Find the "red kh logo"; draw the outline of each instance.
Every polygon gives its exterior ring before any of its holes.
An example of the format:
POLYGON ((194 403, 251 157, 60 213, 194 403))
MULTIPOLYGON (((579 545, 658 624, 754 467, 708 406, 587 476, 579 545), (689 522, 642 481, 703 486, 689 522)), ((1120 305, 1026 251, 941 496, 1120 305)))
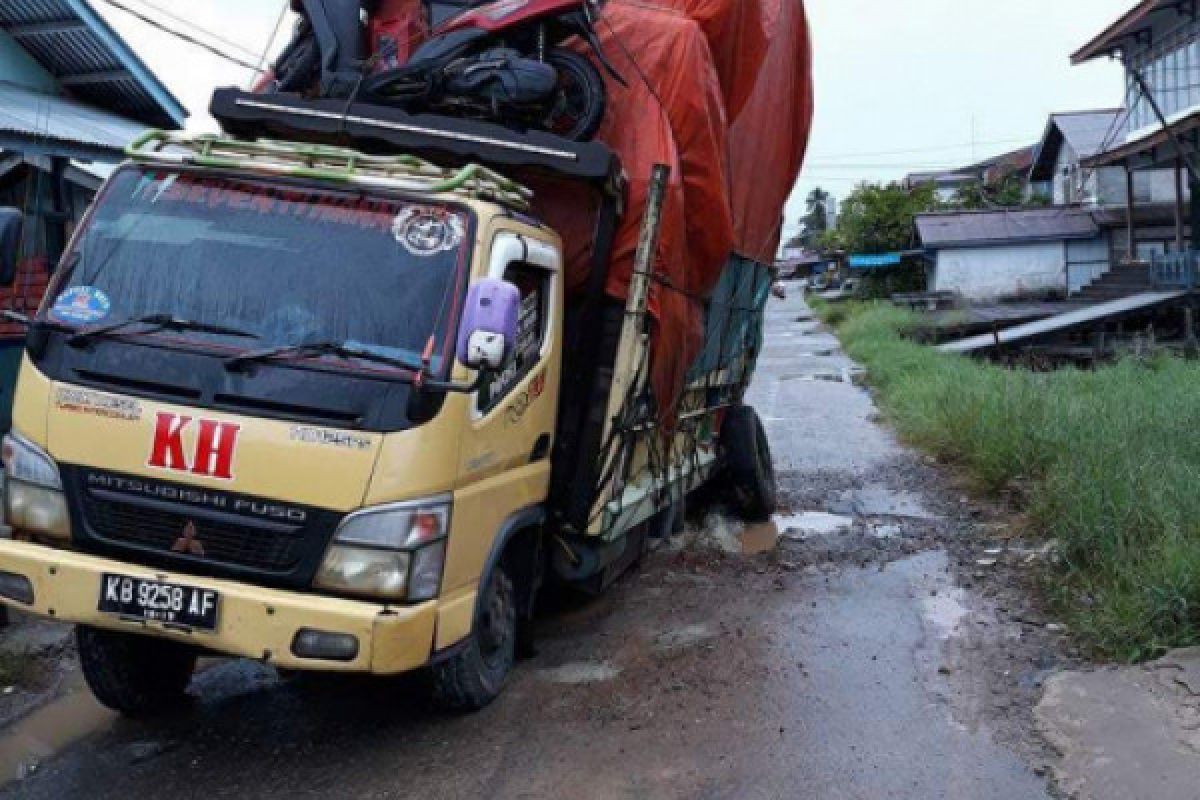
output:
POLYGON ((194 448, 189 461, 182 436, 193 424, 193 418, 168 412, 158 412, 151 454, 148 464, 153 467, 232 481, 232 463, 240 428, 237 424, 202 418, 195 420, 197 430, 194 448))

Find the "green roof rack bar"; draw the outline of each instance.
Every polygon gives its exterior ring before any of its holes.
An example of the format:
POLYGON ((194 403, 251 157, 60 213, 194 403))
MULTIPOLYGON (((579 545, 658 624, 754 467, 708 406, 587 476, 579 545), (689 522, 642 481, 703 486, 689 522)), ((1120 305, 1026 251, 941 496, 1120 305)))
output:
POLYGON ((156 130, 145 133, 127 147, 126 153, 132 160, 143 163, 181 164, 305 178, 424 193, 454 193, 494 202, 517 211, 528 211, 533 194, 531 190, 491 169, 474 163, 458 168, 444 168, 415 156, 403 154, 391 156, 368 155, 347 148, 269 140, 248 141, 210 134, 192 135, 156 130))

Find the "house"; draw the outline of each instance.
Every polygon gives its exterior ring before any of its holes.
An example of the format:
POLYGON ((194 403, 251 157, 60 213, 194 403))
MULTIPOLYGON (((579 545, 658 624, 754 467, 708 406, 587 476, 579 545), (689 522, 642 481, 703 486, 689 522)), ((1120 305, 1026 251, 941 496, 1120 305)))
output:
POLYGON ((788 256, 785 252, 785 256, 776 262, 776 268, 781 279, 792 279, 808 277, 828 270, 833 258, 814 250, 799 248, 788 256))
POLYGON ((1088 284, 1108 266, 1108 243, 1091 214, 1085 210, 1070 208, 1031 209, 943 212, 918 215, 916 219, 917 232, 930 264, 928 292, 953 292, 970 301, 986 301, 1027 296, 1063 296, 1088 284))
POLYGON ((1097 154, 1081 159, 1083 169, 1112 170, 1124 174, 1127 186, 1125 230, 1118 248, 1126 264, 1142 267, 1147 286, 1155 280, 1161 285, 1172 275, 1185 281, 1195 282, 1195 243, 1190 232, 1200 224, 1200 205, 1189 203, 1190 195, 1200 189, 1200 18, 1196 0, 1143 0, 1071 56, 1076 65, 1100 58, 1118 57, 1126 68, 1125 103, 1128 110, 1126 123, 1110 145, 1097 154), (1137 188, 1146 174, 1171 174, 1169 200, 1137 188), (1168 208, 1159 210, 1156 223, 1147 231, 1141 220, 1153 212, 1160 199, 1168 208))
MULTIPOLYGON (((12 287, 0 287, 0 308, 28 312, 38 307, 52 271, 71 234, 105 175, 123 158, 124 147, 146 128, 180 129, 188 113, 119 36, 84 0, 0 0, 0 206, 17 208, 24 218, 17 276, 12 287)), ((0 429, 7 429, 8 401, 24 331, 13 324, 2 324, 0 334, 0 429)))
POLYGON ((1014 176, 1026 182, 1035 147, 1031 145, 993 157, 975 164, 944 171, 920 172, 908 173, 901 183, 908 191, 923 186, 933 186, 938 202, 951 205, 958 197, 959 192, 973 185, 995 187, 1014 176))
POLYGON ((1027 188, 1029 173, 1036 149, 1036 145, 1030 145, 990 158, 975 165, 969 169, 979 172, 983 186, 994 187, 1001 185, 1005 181, 1016 177, 1021 183, 1023 188, 1027 188))
POLYGON ((954 170, 910 173, 904 177, 902 184, 906 190, 910 191, 917 188, 928 186, 932 186, 934 190, 936 199, 941 203, 946 204, 953 202, 960 191, 981 181, 981 174, 968 168, 954 170))

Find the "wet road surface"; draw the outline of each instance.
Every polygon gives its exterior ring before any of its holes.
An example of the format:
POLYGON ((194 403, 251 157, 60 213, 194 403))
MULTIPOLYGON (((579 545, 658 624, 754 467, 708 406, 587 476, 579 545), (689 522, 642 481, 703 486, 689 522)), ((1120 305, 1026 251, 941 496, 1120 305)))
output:
POLYGON ((948 674, 944 653, 977 603, 955 584, 946 553, 936 544, 953 526, 941 516, 945 500, 923 494, 928 475, 915 480, 912 459, 877 422, 869 394, 853 383, 853 366, 795 298, 770 305, 768 341, 751 399, 766 420, 790 511, 844 514, 849 524, 811 533, 783 518, 779 551, 757 556, 729 554, 702 531, 655 553, 600 600, 540 620, 537 656, 521 663, 506 693, 487 710, 467 717, 438 714, 421 703, 419 680, 281 680, 274 671, 248 662, 219 663, 196 677, 194 707, 170 719, 148 722, 107 720, 56 756, 43 756, 5 795, 33 798, 171 796, 175 797, 668 798, 877 798, 1021 800, 1048 796, 1043 782, 970 711, 979 683, 948 674))

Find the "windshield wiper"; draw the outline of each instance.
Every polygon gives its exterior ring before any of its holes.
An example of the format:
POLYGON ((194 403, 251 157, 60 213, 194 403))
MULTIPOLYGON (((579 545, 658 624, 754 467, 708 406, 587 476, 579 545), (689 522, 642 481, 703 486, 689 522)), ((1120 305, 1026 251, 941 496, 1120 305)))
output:
POLYGON ((69 325, 48 319, 39 319, 10 310, 0 310, 0 319, 21 325, 28 328, 46 328, 67 333, 73 333, 77 330, 69 325))
POLYGON ((250 363, 267 361, 294 356, 315 356, 328 355, 343 358, 354 358, 391 367, 413 373, 415 379, 421 380, 428 374, 425 363, 395 358, 363 348, 357 347, 347 342, 331 340, 280 346, 245 352, 225 359, 223 364, 227 370, 236 371, 250 363))
POLYGON ((246 338, 260 338, 254 333, 227 326, 182 318, 166 313, 158 313, 114 322, 99 326, 76 331, 66 342, 73 346, 79 346, 87 343, 93 339, 119 333, 126 333, 126 329, 139 325, 148 326, 142 329, 127 332, 138 335, 145 335, 164 330, 183 331, 190 331, 246 338))

